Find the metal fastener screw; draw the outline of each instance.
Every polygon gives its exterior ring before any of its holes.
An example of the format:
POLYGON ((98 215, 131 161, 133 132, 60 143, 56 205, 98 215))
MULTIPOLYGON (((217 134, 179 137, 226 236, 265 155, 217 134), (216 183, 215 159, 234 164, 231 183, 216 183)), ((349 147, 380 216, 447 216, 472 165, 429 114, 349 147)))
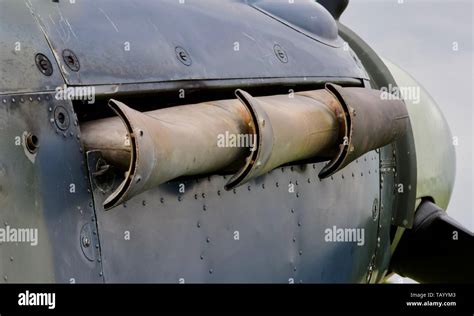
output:
POLYGON ((192 63, 191 57, 189 55, 187 51, 183 48, 178 46, 175 49, 177 59, 182 63, 187 66, 190 66, 192 63))
POLYGON ((64 61, 66 65, 70 70, 75 72, 79 71, 80 67, 79 61, 77 57, 74 53, 74 52, 68 49, 64 49, 62 54, 63 58, 64 61))
POLYGON ((87 248, 91 245, 91 242, 89 238, 85 236, 82 239, 82 245, 87 248))

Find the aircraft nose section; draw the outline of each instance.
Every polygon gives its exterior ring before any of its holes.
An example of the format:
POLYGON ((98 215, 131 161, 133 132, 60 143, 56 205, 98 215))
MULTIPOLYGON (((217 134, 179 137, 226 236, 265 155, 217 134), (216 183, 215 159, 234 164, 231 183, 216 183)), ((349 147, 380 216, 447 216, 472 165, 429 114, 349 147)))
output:
POLYGON ((432 198, 442 209, 446 209, 448 205, 454 185, 456 169, 456 163, 455 146, 456 140, 453 136, 446 120, 438 105, 423 87, 413 78, 399 67, 384 59, 384 61, 397 82, 398 87, 387 87, 388 92, 394 93, 400 95, 405 101, 412 125, 417 159, 417 186, 416 195, 417 199, 428 197, 432 198))

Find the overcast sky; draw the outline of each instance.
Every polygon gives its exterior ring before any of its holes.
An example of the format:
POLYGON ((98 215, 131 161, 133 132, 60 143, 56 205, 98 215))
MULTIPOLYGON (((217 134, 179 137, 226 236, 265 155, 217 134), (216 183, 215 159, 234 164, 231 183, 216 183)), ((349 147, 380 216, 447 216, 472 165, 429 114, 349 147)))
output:
POLYGON ((473 181, 474 177, 473 164, 474 131, 473 90, 473 0, 352 0, 341 18, 341 22, 349 27, 362 37, 379 55, 390 60, 412 75, 430 93, 441 108, 450 126, 453 136, 458 136, 459 144, 456 148, 456 163, 457 171, 454 191, 448 209, 449 214, 468 228, 474 231, 474 190, 473 181), (458 51, 453 51, 453 42, 458 42, 458 51))

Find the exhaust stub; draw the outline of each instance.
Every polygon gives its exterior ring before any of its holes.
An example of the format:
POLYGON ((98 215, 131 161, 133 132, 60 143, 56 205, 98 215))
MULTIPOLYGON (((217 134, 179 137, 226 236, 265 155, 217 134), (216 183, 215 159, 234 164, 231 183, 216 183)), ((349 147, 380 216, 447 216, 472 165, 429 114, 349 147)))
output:
POLYGON ((311 98, 300 94, 288 95, 279 95, 260 97, 253 97, 249 94, 241 90, 237 90, 236 95, 251 112, 257 127, 257 149, 247 157, 247 163, 229 182, 226 186, 227 190, 243 184, 280 166, 291 162, 302 161, 316 157, 320 158, 330 156, 331 149, 337 141, 339 132, 338 120, 329 99, 331 95, 323 90, 314 91, 311 98))
POLYGON ((86 150, 99 150, 106 161, 124 171, 126 177, 119 186, 104 202, 104 209, 108 210, 143 192, 178 177, 220 173, 235 173, 224 188, 230 190, 270 171, 282 165, 293 163, 330 161, 318 174, 323 179, 338 171, 363 154, 392 142, 405 131, 409 123, 408 115, 403 100, 383 100, 380 91, 361 88, 344 88, 327 83, 326 89, 300 92, 290 95, 278 95, 254 97, 242 90, 236 90, 237 99, 208 102, 167 108, 143 113, 132 109, 118 101, 111 99, 108 104, 118 116, 81 124, 82 138, 86 150), (252 135, 255 143, 249 146, 219 145, 219 135, 252 135))
POLYGON ((245 160, 245 164, 228 182, 225 187, 226 190, 230 190, 264 173, 263 167, 268 163, 273 150, 273 130, 270 119, 267 114, 258 101, 245 91, 238 89, 235 93, 237 97, 250 113, 252 118, 252 127, 253 131, 256 136, 256 143, 250 154, 245 160))
POLYGON ((326 84, 326 90, 330 92, 338 101, 344 112, 344 122, 346 129, 339 146, 338 154, 319 172, 319 178, 327 178, 343 168, 356 159, 369 151, 382 147, 391 143, 406 132, 409 122, 409 118, 405 103, 401 100, 394 97, 388 97, 378 90, 357 88, 345 88, 332 84, 326 84))
POLYGON ((215 173, 219 171, 234 170, 240 167, 240 163, 247 156, 249 149, 244 147, 218 147, 217 135, 227 132, 233 134, 253 134, 252 120, 246 108, 237 100, 227 100, 169 108, 143 113, 132 109, 120 102, 112 99, 108 104, 120 118, 114 117, 85 123, 82 127, 83 133, 82 137, 86 150, 100 150, 104 159, 108 162, 125 170, 125 179, 115 191, 104 201, 104 209, 108 210, 147 190, 178 177, 215 173))

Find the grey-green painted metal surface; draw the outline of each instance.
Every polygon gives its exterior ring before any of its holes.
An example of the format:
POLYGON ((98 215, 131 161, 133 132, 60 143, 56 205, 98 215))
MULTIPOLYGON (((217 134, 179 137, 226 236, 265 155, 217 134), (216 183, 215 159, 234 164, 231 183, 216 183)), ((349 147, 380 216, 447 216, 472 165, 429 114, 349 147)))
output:
POLYGON ((36 94, 0 96, 0 221, 4 230, 9 226, 10 231, 21 229, 37 229, 37 242, 30 233, 30 242, 13 242, 11 238, 0 245, 0 264, 1 282, 59 282, 63 283, 86 282, 102 282, 100 258, 94 210, 87 178, 86 166, 79 138, 79 130, 71 102, 54 99, 54 94, 40 93, 36 94), (29 152, 25 138, 28 133, 36 136, 38 147, 35 155, 29 152), (59 108, 65 116, 68 127, 62 130, 55 123, 54 114, 59 108), (83 250, 82 241, 83 237, 90 239, 90 245, 83 250))
MULTIPOLYGON (((200 282, 274 282, 278 283, 319 282, 366 282, 370 277, 370 265, 376 249, 379 218, 378 209, 374 209, 374 201, 379 201, 378 153, 372 152, 362 157, 334 176, 321 181, 317 176, 324 163, 278 168, 234 190, 228 191, 222 189, 230 177, 214 176, 184 181, 174 181, 144 193, 107 212, 102 209, 103 200, 111 190, 110 183, 120 184, 118 179, 100 184, 91 176, 101 242, 105 281, 110 282, 200 282), (353 242, 326 242, 325 231, 334 228, 359 228, 365 230, 363 246, 353 242)), ((89 167, 95 167, 100 156, 96 151, 88 154, 89 167)))
POLYGON ((456 161, 454 144, 457 142, 453 137, 447 122, 440 109, 429 94, 419 83, 403 70, 389 61, 383 60, 393 75, 399 86, 408 89, 415 89, 416 93, 411 94, 407 93, 405 102, 412 122, 415 146, 417 154, 417 176, 416 195, 417 199, 426 198, 432 198, 435 203, 443 209, 447 208, 450 199, 454 184, 455 178, 456 161))
POLYGON ((99 153, 81 153, 80 132, 73 110, 89 111, 85 105, 55 99, 52 90, 65 83, 73 85, 95 85, 99 97, 152 96, 158 108, 161 93, 186 88, 212 100, 215 90, 223 87, 264 89, 274 87, 302 87, 331 81, 353 86, 364 84, 377 88, 395 82, 381 60, 359 39, 340 25, 341 35, 352 47, 348 50, 310 37, 318 30, 304 30, 305 24, 289 26, 241 1, 190 1, 184 6, 175 1, 77 1, 73 4, 68 1, 2 1, 0 7, 0 225, 39 229, 39 246, 11 243, 0 244, 0 280, 4 282, 222 282, 380 282, 387 270, 390 258, 391 224, 409 227, 414 210, 416 179, 416 156, 411 134, 401 141, 365 155, 332 177, 321 181, 316 177, 324 163, 296 165, 276 169, 233 191, 224 191, 225 178, 221 175, 173 181, 149 191, 107 213, 101 207, 111 184, 97 182, 94 175, 99 153), (334 228, 365 228, 364 244, 325 242, 325 230, 334 228), (35 63, 35 55, 43 54, 51 61, 52 76, 43 76, 35 63), (25 147, 24 132, 38 136, 39 148, 34 160, 25 147), (61 105, 69 118, 69 125, 63 132, 57 124, 53 113, 61 105), (65 49, 73 50, 80 66, 77 71, 70 69, 63 55, 65 49), (178 47, 184 48, 191 60, 179 60, 178 47), (404 194, 397 193, 399 183, 404 184, 404 194), (20 137, 20 146, 15 145, 16 137, 20 137), (15 50, 18 40, 22 50, 15 50))
POLYGON ((58 67, 54 60, 53 54, 39 26, 27 5, 22 1, 2 0, 0 3, 0 94, 17 93, 53 90, 64 82, 58 67), (37 68, 35 64, 35 56, 40 53, 44 55, 52 62, 53 72, 50 76, 44 76, 37 68))
MULTIPOLYGON (((161 81, 254 78, 311 77, 320 76, 361 78, 365 74, 356 64, 352 55, 342 47, 333 47, 311 38, 287 26, 249 5, 246 1, 198 0, 188 0, 183 3, 174 0, 152 1, 88 1, 64 1, 28 1, 52 48, 66 82, 72 85, 90 85, 161 81), (71 71, 63 57, 64 50, 72 50, 81 65, 78 71, 71 71), (185 54, 187 61, 180 60, 179 54, 185 54), (278 53, 284 54, 284 59, 278 57, 278 53)), ((302 17, 311 14, 316 16, 329 15, 318 3, 307 6, 307 1, 298 1, 291 5, 300 8, 296 11, 302 17)), ((316 24, 322 31, 333 26, 322 21, 316 24)))

